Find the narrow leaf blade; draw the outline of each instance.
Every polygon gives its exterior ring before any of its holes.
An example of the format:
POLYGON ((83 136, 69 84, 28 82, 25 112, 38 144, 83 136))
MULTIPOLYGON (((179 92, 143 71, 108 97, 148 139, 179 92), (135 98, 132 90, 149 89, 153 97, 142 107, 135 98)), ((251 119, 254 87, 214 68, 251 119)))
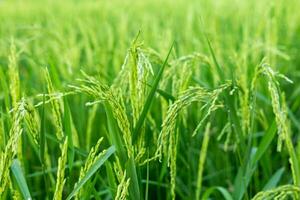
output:
POLYGON ((65 134, 68 138, 68 145, 69 149, 68 154, 68 162, 70 171, 72 170, 74 158, 75 157, 73 141, 71 126, 71 115, 69 105, 67 99, 67 97, 64 97, 64 130, 65 134))
POLYGON ((21 168, 20 166, 20 162, 16 159, 14 159, 11 166, 11 170, 15 178, 21 193, 24 199, 29 200, 33 199, 32 198, 29 191, 27 183, 21 168))
POLYGON ((280 180, 285 170, 285 168, 283 167, 279 169, 274 173, 274 174, 269 180, 265 186, 264 185, 263 191, 269 190, 275 188, 278 184, 278 183, 280 180))
POLYGON ((114 146, 112 146, 108 148, 105 154, 96 161, 94 165, 90 168, 82 179, 83 180, 79 181, 73 190, 69 195, 67 198, 67 200, 69 200, 76 195, 76 194, 84 185, 95 173, 108 159, 116 150, 114 146))

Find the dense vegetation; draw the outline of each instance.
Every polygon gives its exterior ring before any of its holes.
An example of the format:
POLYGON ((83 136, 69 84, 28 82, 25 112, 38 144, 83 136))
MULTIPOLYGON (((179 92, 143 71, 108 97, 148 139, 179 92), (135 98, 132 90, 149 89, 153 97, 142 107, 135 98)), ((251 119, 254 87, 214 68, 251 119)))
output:
POLYGON ((300 199, 300 84, 300 0, 257 1, 225 0, 132 1, 69 0, 63 1, 39 0, 1 0, 0 5, 0 199, 141 199, 224 199, 228 200, 255 199, 300 199))

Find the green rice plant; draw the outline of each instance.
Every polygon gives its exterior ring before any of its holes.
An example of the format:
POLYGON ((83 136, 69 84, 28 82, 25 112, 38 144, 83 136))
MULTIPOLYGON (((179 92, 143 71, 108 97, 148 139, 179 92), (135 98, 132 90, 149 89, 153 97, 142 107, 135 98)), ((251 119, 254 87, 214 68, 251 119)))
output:
POLYGON ((55 200, 61 200, 63 196, 63 191, 66 180, 65 177, 65 171, 67 160, 68 142, 68 141, 67 137, 66 137, 62 146, 61 145, 61 150, 62 150, 60 158, 58 160, 58 164, 57 173, 55 190, 53 198, 55 200))
MULTIPOLYGON (((189 88, 188 90, 184 91, 172 105, 170 105, 167 115, 162 125, 162 129, 158 139, 158 145, 156 155, 161 161, 162 155, 166 156, 168 165, 170 165, 171 183, 171 192, 173 200, 175 197, 176 160, 177 148, 178 132, 177 134, 176 127, 177 119, 180 111, 194 102, 205 102, 207 98, 212 98, 213 105, 209 107, 208 114, 201 120, 199 124, 194 131, 193 135, 195 135, 203 122, 202 121, 206 119, 210 113, 218 107, 215 104, 218 94, 223 90, 229 86, 225 85, 218 89, 214 90, 216 91, 210 92, 205 90, 204 88, 198 87, 189 88)), ((210 103, 205 103, 202 108, 206 107, 210 103)))
POLYGON ((6 141, 6 137, 4 127, 4 121, 2 117, 2 113, 1 112, 1 116, 0 129, 0 142, 1 140, 0 144, 0 148, 1 150, 4 149, 5 141, 6 141))
POLYGON ((114 164, 114 170, 117 178, 119 182, 119 184, 117 188, 117 191, 115 197, 116 200, 119 199, 126 199, 128 195, 128 187, 130 183, 130 179, 129 177, 126 181, 126 169, 123 173, 122 168, 120 162, 117 156, 116 158, 116 162, 114 164))
POLYGON ((176 120, 178 116, 180 110, 189 105, 193 102, 198 101, 204 100, 204 98, 208 93, 206 90, 200 87, 196 87, 194 88, 190 88, 182 93, 178 99, 171 105, 168 111, 168 113, 162 125, 162 130, 159 136, 158 141, 158 147, 156 152, 157 156, 158 154, 161 160, 163 154, 167 156, 168 158, 168 164, 170 160, 170 155, 169 153, 173 146, 169 146, 170 141, 169 139, 170 137, 175 131, 176 120))
MULTIPOLYGON (((103 151, 94 158, 89 158, 95 160, 88 160, 87 159, 85 167, 87 168, 82 170, 82 175, 82 176, 75 185, 73 190, 72 191, 68 196, 66 199, 69 200, 73 198, 80 190, 84 185, 104 163, 115 151, 115 147, 113 146, 112 146, 107 149, 103 151), (92 161, 94 163, 88 163, 92 161), (87 171, 83 172, 85 169, 87 171)), ((95 153, 93 153, 95 149, 92 149, 92 151, 90 155, 95 153)), ((100 144, 100 143, 101 142, 97 143, 100 144)))
MULTIPOLYGON (((54 99, 55 100, 50 101, 53 115, 54 117, 54 122, 56 129, 56 137, 60 140, 62 140, 64 136, 63 130, 61 109, 60 106, 59 101, 54 99)), ((55 92, 51 79, 49 72, 47 68, 45 68, 45 75, 47 86, 47 90, 49 94, 55 94, 55 92)))
POLYGON ((126 181, 125 178, 127 177, 126 174, 126 170, 123 175, 123 177, 119 185, 118 186, 117 193, 115 197, 115 200, 120 199, 120 200, 124 200, 127 199, 128 191, 128 187, 130 183, 130 179, 129 177, 126 181))
MULTIPOLYGON (((79 181, 83 179, 84 176, 92 165, 94 165, 95 161, 100 157, 104 155, 99 154, 98 153, 100 146, 100 145, 103 140, 103 138, 100 138, 95 146, 92 148, 91 149, 87 158, 84 166, 81 168, 79 176, 79 181)), ((83 195, 82 190, 83 192, 82 187, 75 196, 76 199, 80 199, 78 198, 83 195)), ((76 188, 76 183, 75 186, 76 188)), ((103 154, 103 152, 101 153, 103 154)))
POLYGON ((290 138, 290 132, 289 123, 287 120, 287 110, 285 100, 285 96, 281 97, 280 93, 278 89, 278 83, 276 79, 275 80, 276 76, 283 78, 289 82, 292 83, 289 79, 284 76, 280 74, 276 74, 267 64, 265 64, 261 67, 263 67, 263 73, 265 73, 268 78, 268 88, 271 96, 272 102, 273 111, 275 115, 276 122, 278 129, 278 142, 277 151, 281 151, 282 146, 282 142, 285 141, 289 154, 290 158, 290 162, 293 176, 294 184, 299 186, 300 182, 299 162, 295 152, 294 147, 290 138))
POLYGON ((93 124, 95 121, 97 110, 99 106, 98 105, 98 104, 94 105, 93 105, 90 111, 90 114, 88 119, 87 132, 86 130, 87 138, 87 148, 90 148, 91 137, 92 135, 93 124))
POLYGON ((98 99, 94 102, 88 103, 87 105, 98 103, 105 100, 108 101, 109 105, 113 108, 113 114, 117 122, 119 127, 123 134, 123 137, 127 151, 128 157, 132 157, 133 155, 133 150, 131 142, 130 126, 126 113, 123 100, 121 96, 116 96, 112 90, 107 86, 99 82, 98 80, 83 73, 83 74, 86 79, 79 79, 79 81, 89 85, 82 85, 78 86, 70 85, 69 87, 78 92, 82 93, 86 93, 98 99))
POLYGON ((185 199, 215 199, 238 200, 261 199, 299 199, 300 169, 299 153, 300 111, 300 72, 299 39, 300 27, 299 0, 279 0, 273 3, 267 0, 239 1, 220 0, 216 1, 194 0, 161 1, 155 0, 133 1, 97 1, 67 0, 63 1, 11 0, 0 3, 0 199, 105 199, 156 200, 185 199))
POLYGON ((38 116, 36 112, 36 110, 30 103, 26 103, 26 107, 27 113, 25 116, 25 120, 26 126, 29 132, 30 132, 34 142, 35 142, 36 145, 39 145, 40 138, 39 131, 40 129, 39 124, 40 124, 38 116))
POLYGON ((281 74, 277 75, 271 68, 268 64, 263 64, 262 67, 263 73, 267 76, 268 80, 268 88, 271 96, 272 102, 273 111, 275 115, 276 122, 278 127, 278 137, 279 135, 278 141, 278 145, 277 150, 281 152, 282 143, 287 128, 286 125, 284 117, 282 111, 280 100, 280 93, 278 90, 278 81, 276 80, 276 76, 282 77, 286 80, 290 82, 291 82, 289 79, 282 75, 281 74))
POLYGON ((13 123, 10 130, 10 137, 7 143, 3 152, 1 152, 1 158, 0 169, 1 167, 0 174, 0 194, 3 194, 5 190, 9 183, 10 178, 9 177, 9 169, 11 165, 13 158, 16 156, 18 148, 18 143, 21 135, 23 131, 21 124, 21 123, 24 118, 26 114, 25 104, 25 100, 21 98, 21 101, 17 103, 15 108, 14 113, 13 123))
POLYGON ((284 136, 284 140, 290 157, 289 162, 290 162, 293 178, 294 184, 298 186, 299 186, 300 182, 300 165, 299 160, 296 154, 295 147, 294 149, 293 143, 291 139, 291 134, 290 123, 287 119, 287 109, 285 97, 284 92, 282 95, 282 114, 284 118, 286 126, 285 125, 284 136))
POLYGON ((20 84, 19 75, 18 64, 18 60, 15 43, 13 39, 12 38, 11 43, 9 59, 9 65, 8 67, 9 71, 10 89, 10 93, 12 100, 12 104, 14 108, 20 99, 20 84))
POLYGON ((207 149, 208 145, 210 136, 209 137, 210 128, 210 124, 209 122, 206 126, 205 130, 202 144, 201 149, 199 156, 198 173, 197 180, 196 195, 196 199, 200 199, 201 190, 202 184, 202 179, 204 167, 205 157, 206 159, 207 149))

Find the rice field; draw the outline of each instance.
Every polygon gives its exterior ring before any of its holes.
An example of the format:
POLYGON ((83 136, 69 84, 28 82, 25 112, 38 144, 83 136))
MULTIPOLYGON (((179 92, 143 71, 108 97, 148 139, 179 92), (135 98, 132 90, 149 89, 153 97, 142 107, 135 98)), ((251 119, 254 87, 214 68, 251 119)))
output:
POLYGON ((300 0, 255 0, 251 1, 241 0, 163 0, 128 1, 114 0, 67 0, 63 1, 51 0, 0 0, 0 200, 21 199, 69 200, 73 199, 118 200, 173 200, 177 199, 204 200, 281 200, 300 199, 300 23, 300 0))

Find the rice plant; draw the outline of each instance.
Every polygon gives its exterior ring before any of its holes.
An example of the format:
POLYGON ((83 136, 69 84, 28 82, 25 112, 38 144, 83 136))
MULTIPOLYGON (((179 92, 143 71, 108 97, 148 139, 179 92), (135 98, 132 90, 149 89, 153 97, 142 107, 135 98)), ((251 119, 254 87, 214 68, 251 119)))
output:
POLYGON ((186 199, 209 200, 216 199, 237 200, 300 199, 300 89, 299 85, 300 77, 300 27, 299 0, 279 0, 275 2, 265 0, 241 1, 234 0, 200 1, 194 0, 96 1, 71 0, 61 1, 50 0, 38 1, 2 0, 0 6, 0 199, 52 199, 59 200, 84 199, 147 200, 151 199, 164 200, 186 199))

